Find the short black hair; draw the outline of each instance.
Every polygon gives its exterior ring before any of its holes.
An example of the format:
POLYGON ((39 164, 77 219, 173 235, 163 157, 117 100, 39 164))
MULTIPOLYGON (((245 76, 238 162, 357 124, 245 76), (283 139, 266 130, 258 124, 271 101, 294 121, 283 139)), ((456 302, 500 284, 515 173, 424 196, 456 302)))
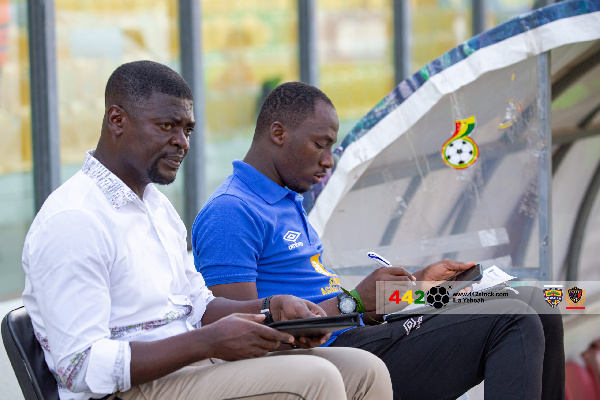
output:
POLYGON ((183 99, 193 100, 192 92, 185 80, 176 72, 167 66, 156 62, 144 60, 124 64, 117 68, 111 75, 107 83, 105 93, 105 108, 115 104, 130 109, 137 109, 141 106, 156 92, 174 96, 183 99))
POLYGON ((265 99, 258 114, 254 137, 255 140, 270 129, 273 122, 278 121, 290 128, 297 128, 306 119, 315 115, 315 106, 318 101, 322 101, 334 108, 333 104, 326 94, 319 89, 311 85, 300 82, 286 82, 276 87, 265 99))

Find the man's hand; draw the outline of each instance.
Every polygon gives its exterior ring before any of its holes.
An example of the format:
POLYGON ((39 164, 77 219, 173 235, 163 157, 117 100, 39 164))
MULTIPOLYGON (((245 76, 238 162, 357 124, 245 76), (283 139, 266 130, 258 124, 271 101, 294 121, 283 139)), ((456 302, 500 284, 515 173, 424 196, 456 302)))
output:
POLYGON ((383 267, 374 271, 362 280, 356 287, 356 289, 365 307, 365 311, 376 311, 376 281, 387 281, 404 282, 409 287, 415 279, 407 270, 401 267, 383 267))
POLYGON ((414 275, 421 284, 420 290, 427 291, 432 287, 442 282, 455 276, 461 272, 470 268, 477 264, 474 262, 460 262, 448 259, 445 259, 434 263, 421 270, 417 271, 414 275))
POLYGON ((281 321, 306 318, 310 318, 327 315, 325 311, 319 306, 309 301, 290 295, 277 295, 272 297, 270 304, 270 311, 274 321, 281 321))
MULTIPOLYGON (((276 330, 263 325, 264 315, 260 314, 241 314, 237 313, 226 316, 196 329, 160 340, 147 342, 130 342, 131 352, 131 359, 130 372, 132 385, 138 385, 155 380, 194 362, 212 357, 230 361, 260 357, 278 348, 281 342, 292 344, 295 340, 291 335, 276 330)), ((211 306, 219 308, 219 304, 211 306)))
MULTIPOLYGON (((309 301, 289 295, 275 295, 270 302, 270 310, 274 321, 279 321, 326 316, 326 312, 319 306, 309 301)), ((303 348, 310 348, 318 346, 326 342, 329 338, 330 334, 318 337, 302 337, 295 341, 294 345, 303 348)))
POLYGON ((279 346, 281 342, 293 344, 295 339, 287 333, 281 332, 261 324, 264 318, 263 314, 238 314, 236 313, 223 318, 207 326, 201 328, 200 331, 205 331, 203 336, 207 342, 207 348, 210 349, 209 356, 229 361, 260 357, 265 355, 270 351, 276 350, 279 346))
MULTIPOLYGON (((289 295, 272 296, 269 307, 274 321, 279 321, 326 316, 326 312, 319 306, 309 301, 305 300, 289 295)), ((234 313, 254 314, 259 312, 261 304, 261 299, 256 299, 243 301, 233 300, 217 297, 210 302, 202 318, 202 326, 207 327, 234 313)), ((329 335, 318 338, 307 338, 300 343, 298 340, 287 343, 293 344, 299 347, 313 347, 321 344, 328 340, 329 335)), ((260 315, 260 322, 263 322, 264 316, 260 315)))

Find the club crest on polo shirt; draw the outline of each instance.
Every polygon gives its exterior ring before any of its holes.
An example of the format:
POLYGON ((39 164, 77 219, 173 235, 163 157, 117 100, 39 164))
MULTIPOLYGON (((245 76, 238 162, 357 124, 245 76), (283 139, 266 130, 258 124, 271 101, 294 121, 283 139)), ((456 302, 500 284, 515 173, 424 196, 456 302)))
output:
POLYGON ((293 250, 295 248, 303 246, 303 242, 297 242, 297 240, 300 236, 301 234, 300 232, 292 231, 288 231, 284 234, 283 238, 285 241, 292 242, 288 247, 289 250, 293 250))
POLYGON ((311 257, 311 264, 316 271, 324 275, 337 277, 337 275, 329 272, 324 267, 320 262, 319 259, 319 254, 317 254, 311 257))

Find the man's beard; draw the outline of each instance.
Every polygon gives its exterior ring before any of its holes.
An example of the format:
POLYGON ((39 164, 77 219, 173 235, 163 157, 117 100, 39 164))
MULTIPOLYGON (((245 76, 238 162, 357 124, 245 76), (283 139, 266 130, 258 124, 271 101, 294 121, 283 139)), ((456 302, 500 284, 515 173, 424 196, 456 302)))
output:
POLYGON ((163 157, 161 156, 154 161, 150 167, 147 172, 149 178, 152 183, 163 185, 168 185, 174 182, 176 176, 170 177, 166 177, 163 175, 161 175, 158 169, 158 163, 163 157))

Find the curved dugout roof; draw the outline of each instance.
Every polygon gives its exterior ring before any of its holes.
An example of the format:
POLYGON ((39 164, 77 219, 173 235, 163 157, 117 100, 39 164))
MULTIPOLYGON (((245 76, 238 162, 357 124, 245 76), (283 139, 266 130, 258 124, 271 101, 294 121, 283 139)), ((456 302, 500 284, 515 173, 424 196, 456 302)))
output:
POLYGON ((332 174, 305 196, 305 207, 310 210, 309 219, 325 243, 324 261, 342 275, 364 274, 374 267, 364 255, 368 251, 377 251, 395 264, 418 268, 444 257, 481 261, 486 266, 495 264, 526 278, 548 279, 548 267, 554 257, 555 279, 564 279, 570 259, 579 259, 580 253, 573 254, 573 247, 599 248, 583 240, 598 207, 594 185, 599 186, 600 142, 600 0, 563 2, 528 13, 474 37, 435 60, 401 83, 362 119, 335 150, 336 166, 332 174), (550 130, 546 123, 549 117, 551 121, 552 147, 548 146, 550 130))

